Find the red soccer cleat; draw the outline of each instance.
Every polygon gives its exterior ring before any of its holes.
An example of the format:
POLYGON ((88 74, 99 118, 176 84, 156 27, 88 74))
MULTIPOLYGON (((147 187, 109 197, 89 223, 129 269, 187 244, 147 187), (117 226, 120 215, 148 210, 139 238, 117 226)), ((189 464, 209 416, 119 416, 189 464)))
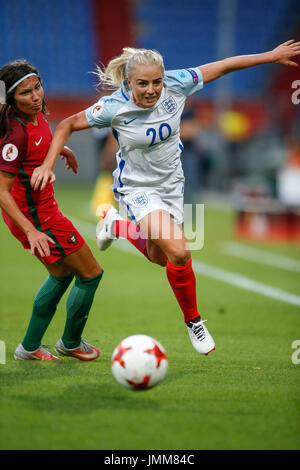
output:
POLYGON ((14 353, 14 358, 18 360, 54 360, 59 361, 60 359, 52 354, 48 351, 41 345, 40 346, 37 350, 33 351, 26 351, 22 345, 23 344, 19 344, 16 349, 14 353))
POLYGON ((55 345, 55 349, 57 353, 64 356, 68 356, 76 358, 83 361, 88 361, 93 360, 98 358, 101 352, 95 347, 91 345, 82 339, 81 340, 79 347, 73 349, 69 349, 64 346, 62 339, 59 339, 55 345))

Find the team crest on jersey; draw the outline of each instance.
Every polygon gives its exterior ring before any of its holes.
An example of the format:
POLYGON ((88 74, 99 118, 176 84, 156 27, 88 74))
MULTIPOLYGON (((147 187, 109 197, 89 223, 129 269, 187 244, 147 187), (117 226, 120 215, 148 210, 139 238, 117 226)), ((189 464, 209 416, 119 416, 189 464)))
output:
POLYGON ((136 207, 145 207, 148 203, 148 198, 146 194, 146 193, 143 192, 136 195, 136 196, 132 198, 132 204, 136 207))
POLYGON ((16 159, 18 155, 18 151, 17 147, 13 144, 9 144, 11 143, 4 145, 2 152, 2 156, 4 160, 9 162, 14 160, 16 159))
POLYGON ((74 232, 70 232, 68 236, 68 243, 72 244, 76 244, 78 243, 77 234, 74 232))
POLYGON ((176 102, 173 97, 169 96, 167 99, 162 102, 162 105, 167 113, 171 114, 175 112, 177 108, 177 106, 176 102))

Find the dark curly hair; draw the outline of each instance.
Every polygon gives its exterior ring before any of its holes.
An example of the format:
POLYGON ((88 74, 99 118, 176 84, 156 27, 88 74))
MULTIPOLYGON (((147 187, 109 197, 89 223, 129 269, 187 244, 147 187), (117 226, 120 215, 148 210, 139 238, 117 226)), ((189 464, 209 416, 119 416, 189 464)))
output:
MULTIPOLYGON (((3 66, 0 70, 0 78, 5 84, 6 90, 6 97, 5 104, 0 106, 0 138, 4 137, 7 133, 9 129, 9 115, 14 107, 14 88, 9 94, 7 91, 19 80, 23 77, 30 73, 35 73, 38 77, 42 85, 42 81, 38 71, 31 63, 24 59, 18 59, 7 64, 3 66)), ((42 114, 48 114, 46 103, 43 99, 42 114)))

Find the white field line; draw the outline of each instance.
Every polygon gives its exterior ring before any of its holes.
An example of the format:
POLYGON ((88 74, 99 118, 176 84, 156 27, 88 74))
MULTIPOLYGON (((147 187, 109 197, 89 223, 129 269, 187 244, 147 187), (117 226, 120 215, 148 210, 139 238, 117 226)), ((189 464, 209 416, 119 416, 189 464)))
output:
MULTIPOLYGON (((275 300, 277 300, 300 307, 300 296, 270 286, 224 269, 219 268, 193 259, 193 264, 194 272, 205 277, 211 278, 234 286, 244 290, 253 292, 275 300)), ((72 216, 71 220, 86 237, 96 242, 95 230, 96 224, 94 224, 77 219, 72 216)), ((133 254, 137 254, 142 256, 138 250, 131 246, 129 242, 125 240, 119 240, 111 246, 120 250, 128 252, 133 254)))
POLYGON ((277 288, 272 287, 241 275, 194 260, 193 262, 194 271, 197 273, 243 289, 249 291, 277 300, 300 307, 300 296, 295 295, 277 288))
POLYGON ((244 259, 248 261, 271 266, 294 272, 300 273, 300 261, 281 255, 269 252, 265 250, 260 249, 247 246, 240 243, 234 242, 224 242, 221 247, 221 251, 226 254, 232 256, 244 259))

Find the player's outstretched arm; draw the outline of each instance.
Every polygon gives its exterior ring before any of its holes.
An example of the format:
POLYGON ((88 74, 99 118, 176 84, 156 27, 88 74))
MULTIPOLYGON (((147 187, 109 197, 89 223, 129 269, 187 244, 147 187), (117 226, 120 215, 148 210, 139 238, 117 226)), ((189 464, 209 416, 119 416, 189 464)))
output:
POLYGON ((270 51, 258 54, 238 56, 228 58, 215 62, 203 65, 198 67, 202 74, 204 83, 212 81, 228 73, 259 65, 271 63, 276 63, 288 66, 298 66, 297 62, 292 59, 300 54, 300 42, 296 42, 293 40, 289 40, 270 51))
MULTIPOLYGON (((51 174, 59 154, 66 155, 64 147, 72 132, 90 128, 85 115, 85 111, 82 111, 65 119, 59 123, 54 133, 50 147, 46 157, 42 165, 34 169, 31 179, 31 185, 34 190, 38 189, 43 190, 51 176, 51 174)), ((75 173, 77 172, 77 163, 75 158, 70 166, 75 173)))

